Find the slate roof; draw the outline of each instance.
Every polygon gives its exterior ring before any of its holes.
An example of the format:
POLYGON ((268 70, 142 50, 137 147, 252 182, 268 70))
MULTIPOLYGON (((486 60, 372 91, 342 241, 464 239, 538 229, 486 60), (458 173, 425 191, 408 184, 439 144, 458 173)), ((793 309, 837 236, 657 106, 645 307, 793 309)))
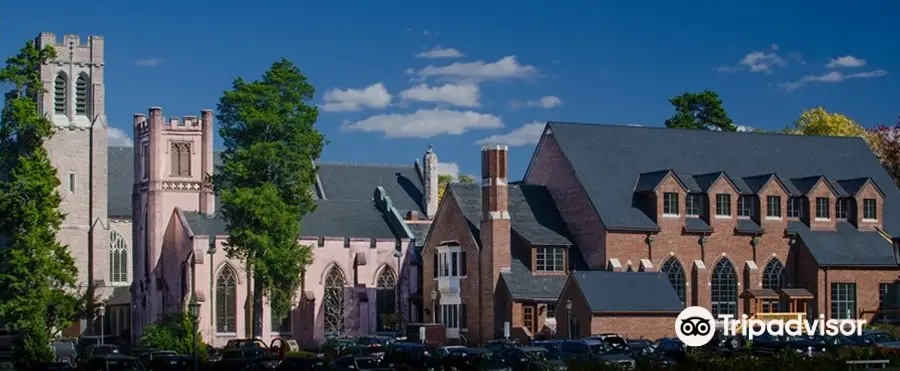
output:
MULTIPOLYGON (((391 198, 394 206, 402 215, 411 210, 422 212, 423 184, 414 165, 403 166, 399 165, 387 165, 319 162, 319 177, 327 200, 372 200, 376 186, 382 186, 391 198)), ((130 218, 132 214, 132 194, 134 174, 134 149, 130 147, 109 147, 108 152, 108 214, 112 217, 130 218)), ((214 152, 213 162, 216 167, 221 164, 220 152, 214 152)))
POLYGON ((896 267, 897 265, 892 244, 876 231, 859 231, 852 225, 845 221, 836 221, 836 231, 814 231, 800 221, 790 221, 788 224, 787 233, 799 236, 815 259, 819 266, 849 266, 896 267))
POLYGON ((884 214, 885 229, 894 236, 900 234, 900 193, 865 142, 858 138, 800 136, 766 133, 722 132, 702 130, 549 122, 548 126, 562 151, 574 169, 577 177, 604 224, 610 229, 637 230, 656 230, 657 226, 652 219, 632 204, 632 195, 636 183, 642 174, 670 169, 691 189, 694 175, 724 172, 744 193, 750 188, 742 178, 774 173, 793 191, 792 179, 824 176, 831 182, 868 177, 885 193, 884 214))
POLYGON ((576 271, 571 274, 572 280, 580 289, 592 312, 673 312, 677 313, 683 310, 684 306, 665 274, 657 272, 623 272, 601 271, 576 271))
MULTIPOLYGON (((398 238, 385 216, 375 205, 373 201, 341 200, 316 200, 317 207, 315 211, 305 216, 301 223, 301 236, 328 237, 369 238, 398 238)), ((184 212, 185 217, 195 235, 208 235, 212 233, 219 235, 226 235, 225 221, 218 217, 211 217, 195 212, 184 212)))
POLYGON ((763 233, 764 229, 758 224, 754 221, 750 219, 738 218, 736 222, 735 228, 736 232, 741 233, 763 233))
MULTIPOLYGON (((508 197, 508 207, 511 220, 511 228, 533 245, 570 246, 574 245, 568 237, 568 231, 565 223, 561 217, 552 198, 544 186, 515 184, 509 186, 508 197)), ((477 236, 480 225, 481 215, 481 186, 476 184, 451 183, 449 187, 449 192, 456 200, 473 230, 473 234, 477 236)))
POLYGON ((702 219, 698 217, 685 217, 685 224, 684 229, 686 232, 699 233, 708 233, 713 231, 711 227, 702 219))
MULTIPOLYGON (((533 245, 570 246, 570 263, 572 268, 580 269, 586 266, 580 254, 569 238, 569 234, 565 223, 562 219, 551 196, 545 187, 537 185, 526 185, 512 181, 509 187, 509 209, 512 231, 533 245)), ((512 246, 512 260, 509 272, 501 274, 513 298, 517 300, 530 299, 553 299, 558 297, 566 280, 566 276, 551 276, 533 275, 526 264, 530 260, 518 246, 512 246)), ((451 183, 445 195, 450 195, 458 204, 475 239, 480 243, 479 235, 481 214, 481 186, 474 184, 451 183)))

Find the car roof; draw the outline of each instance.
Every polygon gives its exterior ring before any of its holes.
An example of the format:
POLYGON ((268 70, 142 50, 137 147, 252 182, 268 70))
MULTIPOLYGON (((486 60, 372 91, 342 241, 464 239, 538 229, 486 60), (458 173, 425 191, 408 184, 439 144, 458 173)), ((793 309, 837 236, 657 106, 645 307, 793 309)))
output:
POLYGON ((542 347, 528 346, 524 346, 526 347, 521 347, 517 348, 519 349, 526 352, 537 352, 535 351, 543 352, 547 352, 547 349, 546 349, 542 347))

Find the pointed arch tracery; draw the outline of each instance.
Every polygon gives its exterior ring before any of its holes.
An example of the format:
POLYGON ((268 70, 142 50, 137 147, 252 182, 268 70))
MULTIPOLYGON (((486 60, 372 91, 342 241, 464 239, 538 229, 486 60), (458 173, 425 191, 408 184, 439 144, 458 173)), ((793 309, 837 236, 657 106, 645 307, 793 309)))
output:
POLYGON ((110 230, 109 235, 109 267, 110 281, 115 284, 122 284, 128 282, 128 269, 127 265, 128 259, 128 243, 124 236, 119 232, 115 230, 110 230))
POLYGON ((660 271, 666 274, 676 293, 684 305, 686 301, 686 275, 683 267, 676 257, 672 256, 661 266, 660 271))
POLYGON ((217 275, 216 282, 215 302, 216 308, 215 316, 216 322, 216 331, 220 333, 236 333, 237 292, 237 275, 234 269, 229 266, 224 266, 217 275))
POLYGON ((712 273, 711 284, 711 301, 712 313, 717 319, 719 315, 728 314, 737 316, 738 283, 738 279, 736 271, 732 263, 727 257, 723 257, 716 264, 712 273))
POLYGON ((378 330, 394 330, 389 328, 390 324, 384 321, 383 315, 395 313, 399 311, 397 304, 397 297, 398 293, 397 286, 398 281, 397 276, 391 266, 385 265, 381 270, 376 281, 376 296, 377 316, 376 321, 378 330))
POLYGON ((324 318, 324 329, 326 334, 331 335, 339 335, 344 333, 345 288, 347 281, 343 272, 335 265, 328 270, 324 280, 324 292, 322 305, 324 318))
MULTIPOLYGON (((785 282, 784 277, 784 264, 777 258, 773 257, 766 265, 762 277, 762 288, 776 290, 780 290, 785 282)), ((776 312, 781 310, 780 300, 767 300, 763 302, 763 308, 764 312, 776 312)))
POLYGON ((53 98, 54 112, 57 114, 66 114, 68 90, 68 76, 63 72, 58 72, 54 81, 54 93, 53 98))

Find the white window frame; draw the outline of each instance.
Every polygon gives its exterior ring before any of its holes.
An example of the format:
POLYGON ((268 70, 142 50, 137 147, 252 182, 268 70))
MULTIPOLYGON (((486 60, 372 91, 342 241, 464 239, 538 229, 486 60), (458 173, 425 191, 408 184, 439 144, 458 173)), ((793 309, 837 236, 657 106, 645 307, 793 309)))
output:
POLYGON ((699 195, 695 194, 687 194, 685 198, 685 215, 689 217, 699 217, 701 212, 702 204, 702 200, 699 195), (692 212, 692 211, 696 210, 696 213, 692 212))
POLYGON ((877 222, 878 218, 877 217, 877 200, 874 198, 864 198, 863 201, 863 221, 870 222, 877 222), (875 217, 873 218, 867 218, 866 215, 868 214, 869 204, 870 202, 872 206, 872 212, 875 217))
POLYGON ((831 221, 830 205, 831 206, 830 202, 830 198, 826 197, 817 197, 815 200, 815 211, 814 220, 819 221, 831 221), (826 203, 825 208, 826 217, 819 217, 819 211, 821 210, 820 206, 820 201, 824 201, 826 203))
POLYGON ((803 216, 803 202, 802 198, 798 197, 788 197, 787 206, 787 218, 797 219, 803 216))
POLYGON ((725 193, 717 193, 715 199, 716 199, 715 208, 715 219, 732 219, 731 200, 731 194, 725 193), (724 198, 727 198, 728 214, 720 214, 720 196, 724 196, 724 198))
POLYGON ((461 275, 463 262, 462 259, 462 250, 460 246, 440 246, 437 248, 438 260, 438 268, 436 266, 435 279, 442 278, 462 278, 466 276, 461 275), (453 261, 454 257, 456 264, 456 271, 453 273, 453 261))
POLYGON ((679 206, 679 197, 677 192, 665 192, 663 195, 663 217, 670 218, 676 218, 680 216, 679 206), (666 209, 671 207, 670 206, 675 208, 674 213, 666 212, 666 209), (675 205, 669 205, 671 200, 675 205))
MULTIPOLYGON (((748 219, 752 217, 753 213, 753 196, 745 195, 738 195, 737 204, 736 216, 740 219, 748 219), (744 211, 747 211, 745 216, 744 211)), ((717 209, 718 207, 718 199, 717 201, 717 209)))
POLYGON ((461 304, 456 303, 454 304, 441 304, 441 323, 444 324, 447 329, 460 329, 461 327, 460 314, 461 316, 461 304))
POLYGON ((777 195, 767 195, 766 198, 766 220, 782 220, 782 200, 781 196, 777 195), (777 199, 777 205, 773 209, 772 201, 777 199), (777 215, 773 215, 773 210, 777 211, 777 215))
POLYGON ((564 247, 546 246, 536 247, 535 256, 535 271, 543 273, 558 273, 566 271, 566 251, 564 247), (543 253, 544 268, 553 268, 551 269, 540 269, 538 262, 538 255, 543 253), (562 259, 562 263, 559 270, 556 269, 556 259, 557 255, 561 255, 562 259))

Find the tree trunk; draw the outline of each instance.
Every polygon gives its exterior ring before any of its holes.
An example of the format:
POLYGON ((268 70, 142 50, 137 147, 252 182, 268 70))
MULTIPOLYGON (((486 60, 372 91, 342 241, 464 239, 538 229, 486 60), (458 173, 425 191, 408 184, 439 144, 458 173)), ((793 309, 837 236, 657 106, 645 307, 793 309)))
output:
POLYGON ((254 280, 253 283, 254 288, 252 318, 253 325, 252 330, 252 338, 262 338, 263 334, 263 296, 264 289, 262 280, 254 280))

